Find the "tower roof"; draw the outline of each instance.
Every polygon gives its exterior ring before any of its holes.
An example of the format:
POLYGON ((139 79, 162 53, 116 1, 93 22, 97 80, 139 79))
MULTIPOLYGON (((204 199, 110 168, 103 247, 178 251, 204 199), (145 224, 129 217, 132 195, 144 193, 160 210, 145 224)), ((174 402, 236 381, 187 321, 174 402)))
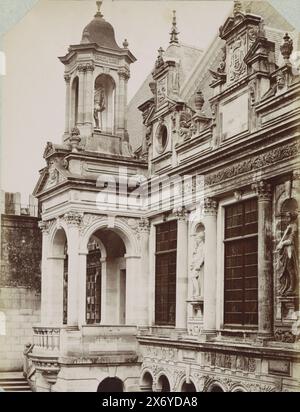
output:
POLYGON ((116 43, 114 30, 111 24, 104 19, 102 13, 101 14, 100 9, 102 2, 97 0, 97 3, 98 10, 93 19, 83 30, 82 39, 81 43, 95 43, 102 47, 119 50, 121 49, 116 43))

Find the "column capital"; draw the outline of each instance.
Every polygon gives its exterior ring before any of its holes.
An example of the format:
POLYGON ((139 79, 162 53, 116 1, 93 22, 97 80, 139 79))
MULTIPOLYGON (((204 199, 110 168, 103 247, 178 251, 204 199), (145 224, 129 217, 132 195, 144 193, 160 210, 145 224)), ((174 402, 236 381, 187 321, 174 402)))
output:
POLYGON ((300 180, 300 169, 296 169, 294 170, 293 171, 293 180, 300 180))
POLYGON ((68 226, 73 226, 78 227, 81 225, 83 217, 83 214, 78 212, 72 212, 72 211, 64 214, 63 218, 66 222, 68 226))
POLYGON ((50 222, 48 221, 40 221, 39 220, 38 225, 40 229, 43 233, 48 234, 49 232, 50 226, 50 222))
POLYGON ((180 206, 173 209, 173 213, 179 221, 186 221, 187 219, 188 213, 185 207, 180 206))
POLYGON ((65 74, 64 77, 64 79, 66 83, 70 83, 71 76, 69 74, 65 74))
POLYGON ((204 214, 207 215, 217 215, 218 203, 214 198, 209 197, 205 197, 202 204, 204 214))
POLYGON ((142 233, 149 233, 150 229, 150 223, 148 218, 141 218, 139 221, 138 226, 139 224, 139 231, 142 233))
POLYGON ((86 71, 90 71, 93 72, 95 68, 94 64, 95 63, 92 62, 88 63, 84 66, 86 66, 86 71))
POLYGON ((120 78, 124 80, 128 80, 130 78, 130 74, 128 69, 124 68, 120 68, 118 71, 118 74, 120 78))
POLYGON ((263 179, 252 184, 252 190, 254 190, 257 196, 259 201, 267 201, 265 200, 271 201, 272 199, 272 185, 263 179))
POLYGON ((77 68, 78 71, 80 72, 84 72, 86 69, 86 65, 84 64, 79 64, 77 68))

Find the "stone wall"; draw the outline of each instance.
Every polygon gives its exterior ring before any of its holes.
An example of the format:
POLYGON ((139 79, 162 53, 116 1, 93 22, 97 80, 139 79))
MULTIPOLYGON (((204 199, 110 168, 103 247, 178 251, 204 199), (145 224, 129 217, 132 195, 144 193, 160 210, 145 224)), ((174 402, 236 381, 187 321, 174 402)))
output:
POLYGON ((36 199, 30 198, 28 208, 20 204, 20 195, 1 192, 1 261, 0 284, 0 370, 22 370, 22 356, 25 344, 32 341, 32 326, 39 322, 40 316, 41 249, 42 245, 42 235, 38 226, 37 207, 36 199))
POLYGON ((40 322, 40 294, 34 290, 32 290, 22 287, 1 287, 0 290, 0 371, 6 371, 21 370, 23 362, 23 353, 24 347, 27 343, 32 342, 32 326, 40 322))

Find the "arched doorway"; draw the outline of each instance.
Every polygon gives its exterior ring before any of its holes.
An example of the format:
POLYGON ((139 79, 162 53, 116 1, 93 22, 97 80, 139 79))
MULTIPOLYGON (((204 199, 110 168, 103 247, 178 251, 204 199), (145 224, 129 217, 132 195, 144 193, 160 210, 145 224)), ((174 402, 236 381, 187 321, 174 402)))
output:
POLYGON ((170 384, 168 379, 165 375, 161 375, 158 380, 157 385, 157 391, 160 392, 170 392, 170 384))
POLYGON ((140 387, 141 391, 146 392, 152 392, 153 390, 153 379, 152 375, 148 372, 145 372, 142 377, 140 387))
POLYGON ((105 378, 99 385, 97 389, 97 392, 123 392, 123 383, 119 378, 113 377, 115 378, 105 378))
POLYGON ((191 381, 189 382, 184 381, 183 386, 182 384, 181 392, 196 392, 196 388, 194 384, 191 381))
POLYGON ((90 238, 88 244, 87 266, 86 279, 86 324, 99 324, 120 325, 125 324, 126 318, 126 262, 125 258, 126 250, 125 245, 122 239, 115 231, 108 229, 99 229, 90 238))

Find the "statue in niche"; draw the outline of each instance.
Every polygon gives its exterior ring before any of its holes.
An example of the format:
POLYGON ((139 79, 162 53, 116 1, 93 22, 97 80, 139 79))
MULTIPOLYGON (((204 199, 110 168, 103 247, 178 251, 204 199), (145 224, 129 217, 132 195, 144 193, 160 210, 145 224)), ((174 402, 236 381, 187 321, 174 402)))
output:
POLYGON ((103 128, 103 122, 102 113, 106 110, 105 91, 103 85, 100 85, 96 91, 95 90, 94 103, 94 113, 95 127, 98 129, 102 130, 103 128))
POLYGON ((281 296, 294 296, 297 292, 298 281, 299 277, 298 256, 298 225, 297 221, 298 215, 296 212, 287 212, 288 221, 288 225, 276 249, 278 256, 277 265, 279 285, 279 292, 281 296))
POLYGON ((203 296, 203 290, 204 268, 204 251, 205 235, 205 231, 202 225, 197 235, 195 241, 195 245, 192 260, 191 266, 192 276, 192 283, 193 289, 192 296, 194 300, 198 299, 203 296))

